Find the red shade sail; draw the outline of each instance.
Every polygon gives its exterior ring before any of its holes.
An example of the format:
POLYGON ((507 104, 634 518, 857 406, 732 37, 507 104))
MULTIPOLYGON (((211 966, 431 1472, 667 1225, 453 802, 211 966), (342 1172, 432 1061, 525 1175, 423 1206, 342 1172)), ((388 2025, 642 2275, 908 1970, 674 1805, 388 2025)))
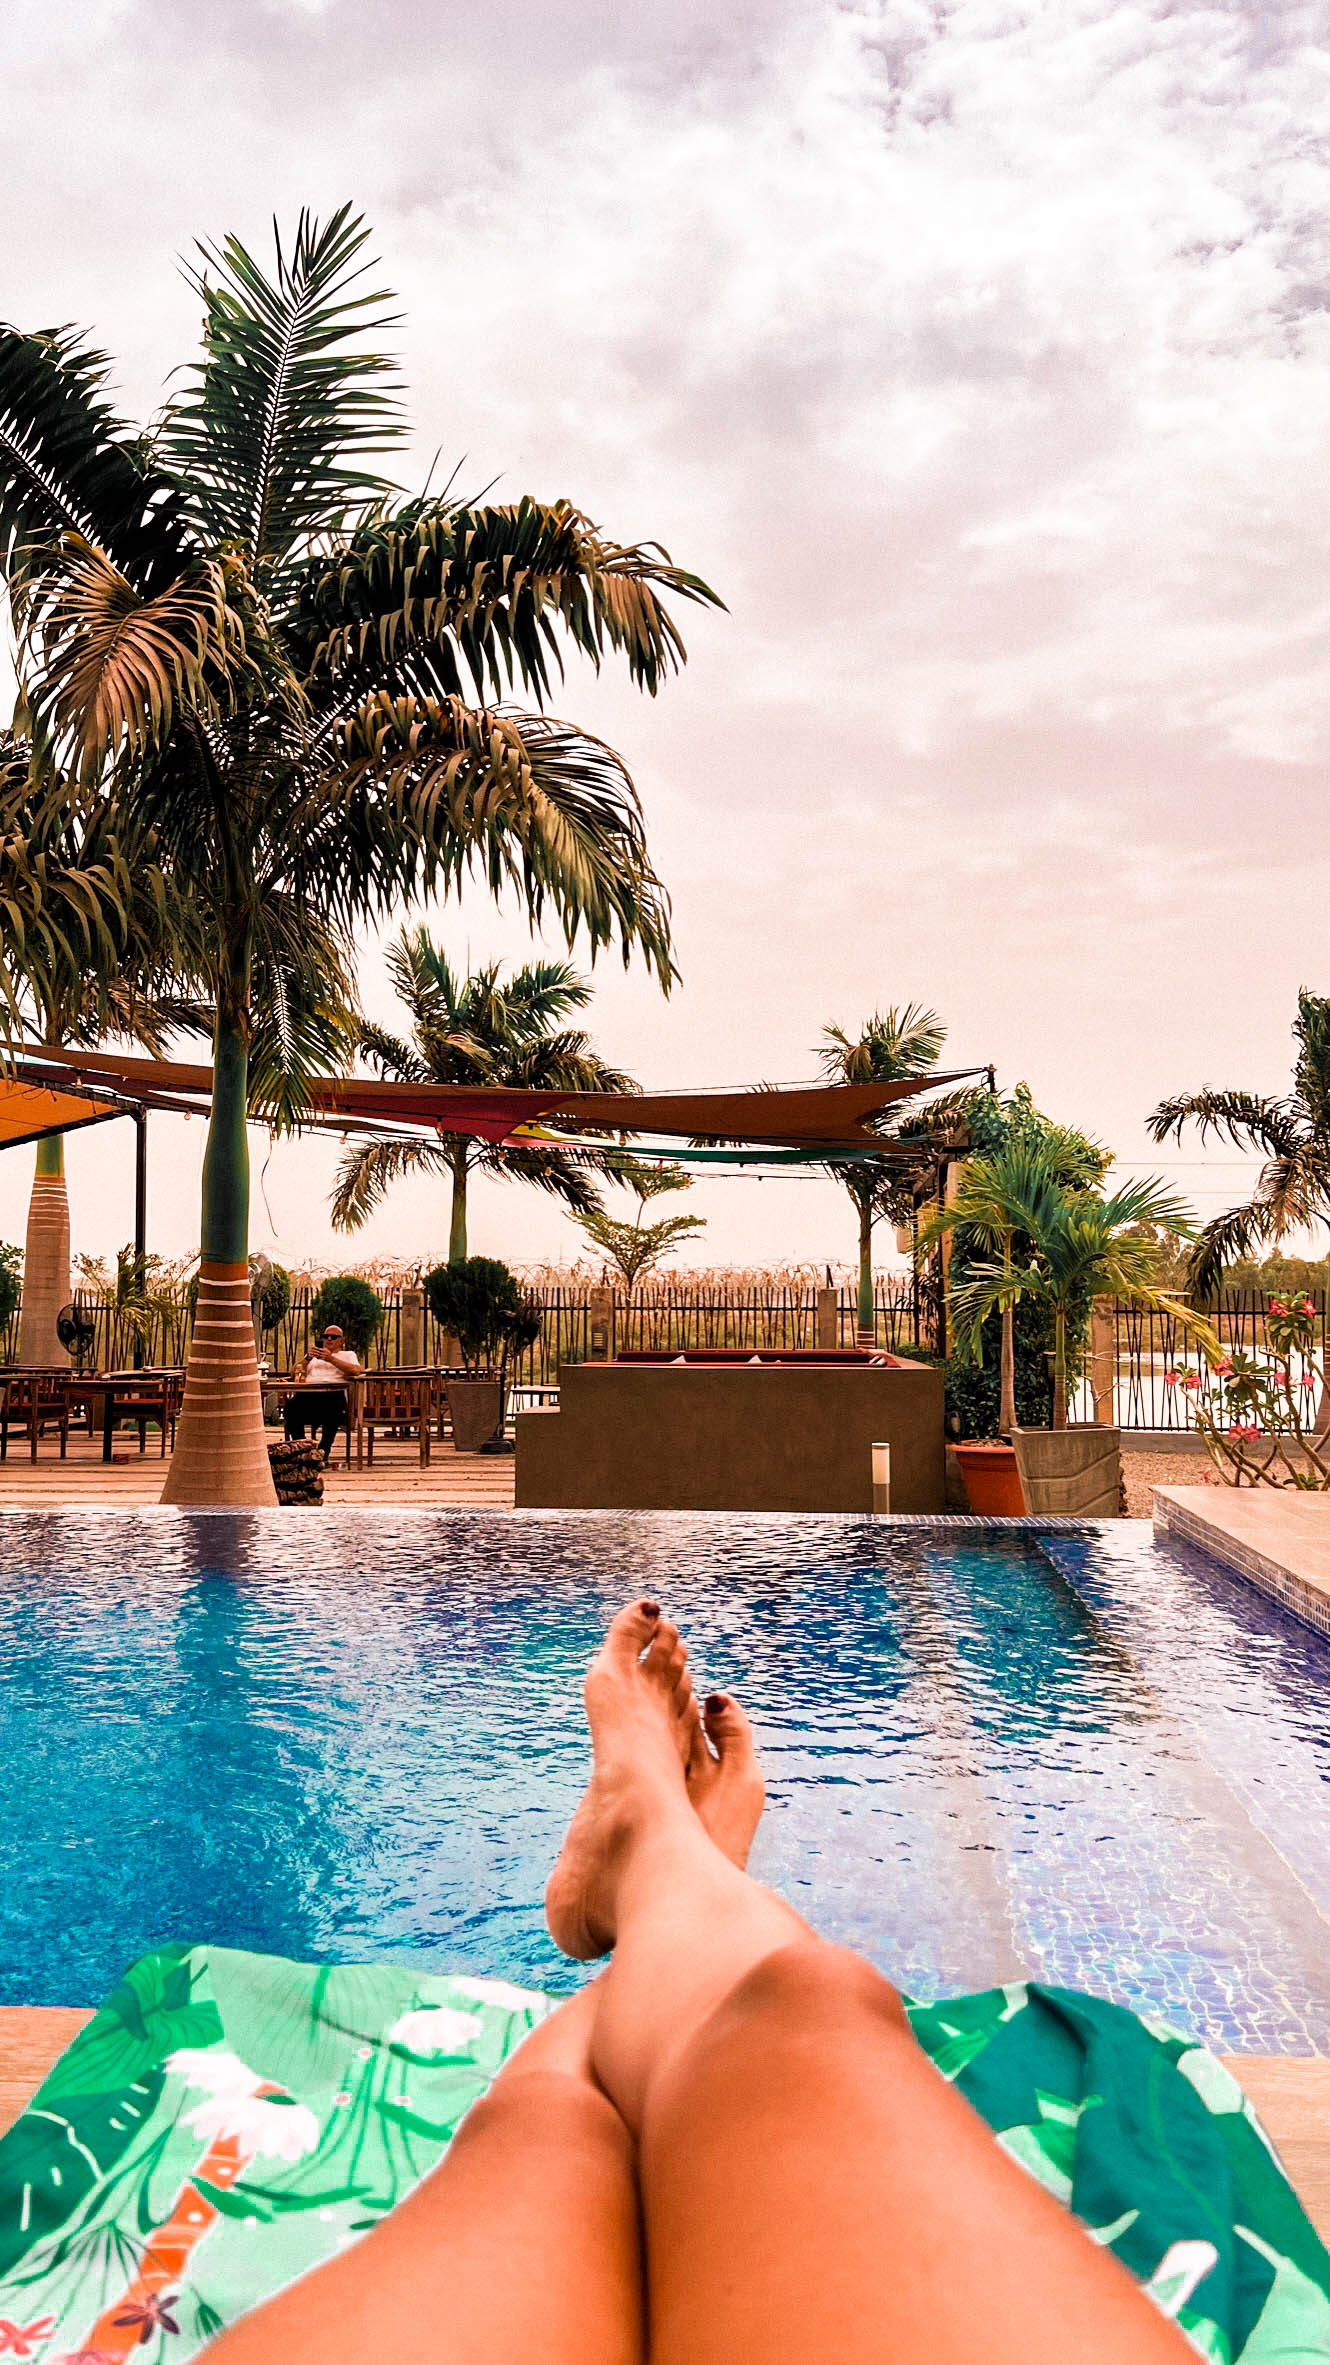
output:
MULTIPOLYGON (((308 1124, 335 1128, 345 1124, 406 1127, 506 1141, 519 1126, 552 1120, 607 1132, 649 1133, 685 1139, 702 1136, 788 1147, 861 1150, 876 1145, 870 1121, 896 1102, 985 1073, 978 1068, 918 1075, 885 1084, 815 1086, 742 1092, 565 1093, 390 1082, 358 1077, 316 1079, 308 1124)), ((126 1099, 153 1108, 197 1109, 210 1100, 212 1067, 39 1046, 22 1050, 22 1082, 29 1088, 39 1081, 60 1090, 100 1084, 126 1099)))

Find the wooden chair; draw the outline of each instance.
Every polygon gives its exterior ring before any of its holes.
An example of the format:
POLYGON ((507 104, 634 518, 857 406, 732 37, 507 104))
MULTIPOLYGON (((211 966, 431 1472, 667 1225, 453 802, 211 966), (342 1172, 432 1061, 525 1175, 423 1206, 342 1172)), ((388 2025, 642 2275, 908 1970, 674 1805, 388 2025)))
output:
POLYGON ((417 1370, 397 1368, 367 1372, 363 1382, 363 1414, 369 1463, 372 1468, 376 1430, 414 1433, 418 1437, 420 1466, 429 1466, 434 1382, 432 1371, 426 1368, 417 1370))
POLYGON ((38 1372, 14 1372, 6 1375, 3 1403, 0 1407, 0 1462, 7 1458, 8 1434, 11 1427, 26 1428, 32 1462, 37 1459, 39 1437, 46 1426, 53 1423, 59 1428, 61 1459, 67 1456, 69 1412, 63 1376, 52 1371, 38 1372))

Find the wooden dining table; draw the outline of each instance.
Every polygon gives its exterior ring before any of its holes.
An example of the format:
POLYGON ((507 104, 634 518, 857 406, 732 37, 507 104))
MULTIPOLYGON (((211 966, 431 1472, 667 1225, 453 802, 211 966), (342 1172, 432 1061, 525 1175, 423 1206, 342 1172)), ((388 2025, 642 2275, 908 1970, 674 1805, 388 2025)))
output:
POLYGON ((113 1457, 113 1434, 118 1417, 133 1417, 133 1407, 141 1403, 146 1417, 160 1419, 164 1451, 167 1426, 172 1414, 171 1396, 183 1390, 183 1369, 143 1368, 72 1378, 62 1383, 67 1402, 86 1405, 90 1429, 99 1424, 102 1432, 102 1461, 110 1463, 113 1457))

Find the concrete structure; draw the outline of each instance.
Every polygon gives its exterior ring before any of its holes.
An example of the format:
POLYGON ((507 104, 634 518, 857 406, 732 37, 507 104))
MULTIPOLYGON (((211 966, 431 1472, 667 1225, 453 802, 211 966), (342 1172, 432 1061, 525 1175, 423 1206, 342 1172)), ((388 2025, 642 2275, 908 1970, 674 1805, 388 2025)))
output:
POLYGON ((1157 1530, 1196 1547, 1276 1601, 1325 1638, 1330 1640, 1330 1495, 1320 1492, 1218 1486, 1163 1485, 1152 1488, 1154 1520, 1157 1530))
POLYGON ((873 1510, 872 1445, 890 1445, 892 1511, 926 1513, 944 1510, 943 1374, 928 1366, 852 1351, 765 1355, 628 1356, 611 1363, 561 1366, 559 1408, 517 1415, 516 1507, 869 1513, 873 1510))

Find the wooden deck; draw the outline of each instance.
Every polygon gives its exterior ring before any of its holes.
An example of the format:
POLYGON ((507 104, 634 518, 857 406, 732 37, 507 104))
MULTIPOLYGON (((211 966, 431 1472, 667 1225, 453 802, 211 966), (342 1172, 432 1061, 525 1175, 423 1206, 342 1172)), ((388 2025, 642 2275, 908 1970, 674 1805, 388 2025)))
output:
MULTIPOLYGON (((66 1459, 61 1460, 55 1435, 42 1438, 36 1463, 30 1459, 26 1441, 11 1434, 8 1456, 0 1466, 0 1510, 86 1510, 142 1508, 159 1502, 167 1465, 159 1454, 156 1436, 150 1432, 145 1453, 139 1456, 136 1435, 126 1430, 118 1436, 112 1463, 102 1462, 100 1440, 71 1435, 66 1459)), ((416 1440, 376 1438, 373 1466, 347 1468, 340 1449, 325 1476, 325 1507, 513 1509, 514 1456, 457 1455, 450 1441, 433 1440, 429 1467, 421 1469, 416 1440)), ((317 1516, 317 1510, 291 1506, 288 1516, 317 1516)))
MULTIPOLYGON (((1314 2224, 1324 2239, 1330 2243, 1330 2061, 1258 2055, 1231 2058, 1228 2064, 1256 2105, 1314 2224)), ((0 2133, 12 2123, 62 2050, 68 2045, 89 2014, 70 2008, 0 2008, 0 2133)))

